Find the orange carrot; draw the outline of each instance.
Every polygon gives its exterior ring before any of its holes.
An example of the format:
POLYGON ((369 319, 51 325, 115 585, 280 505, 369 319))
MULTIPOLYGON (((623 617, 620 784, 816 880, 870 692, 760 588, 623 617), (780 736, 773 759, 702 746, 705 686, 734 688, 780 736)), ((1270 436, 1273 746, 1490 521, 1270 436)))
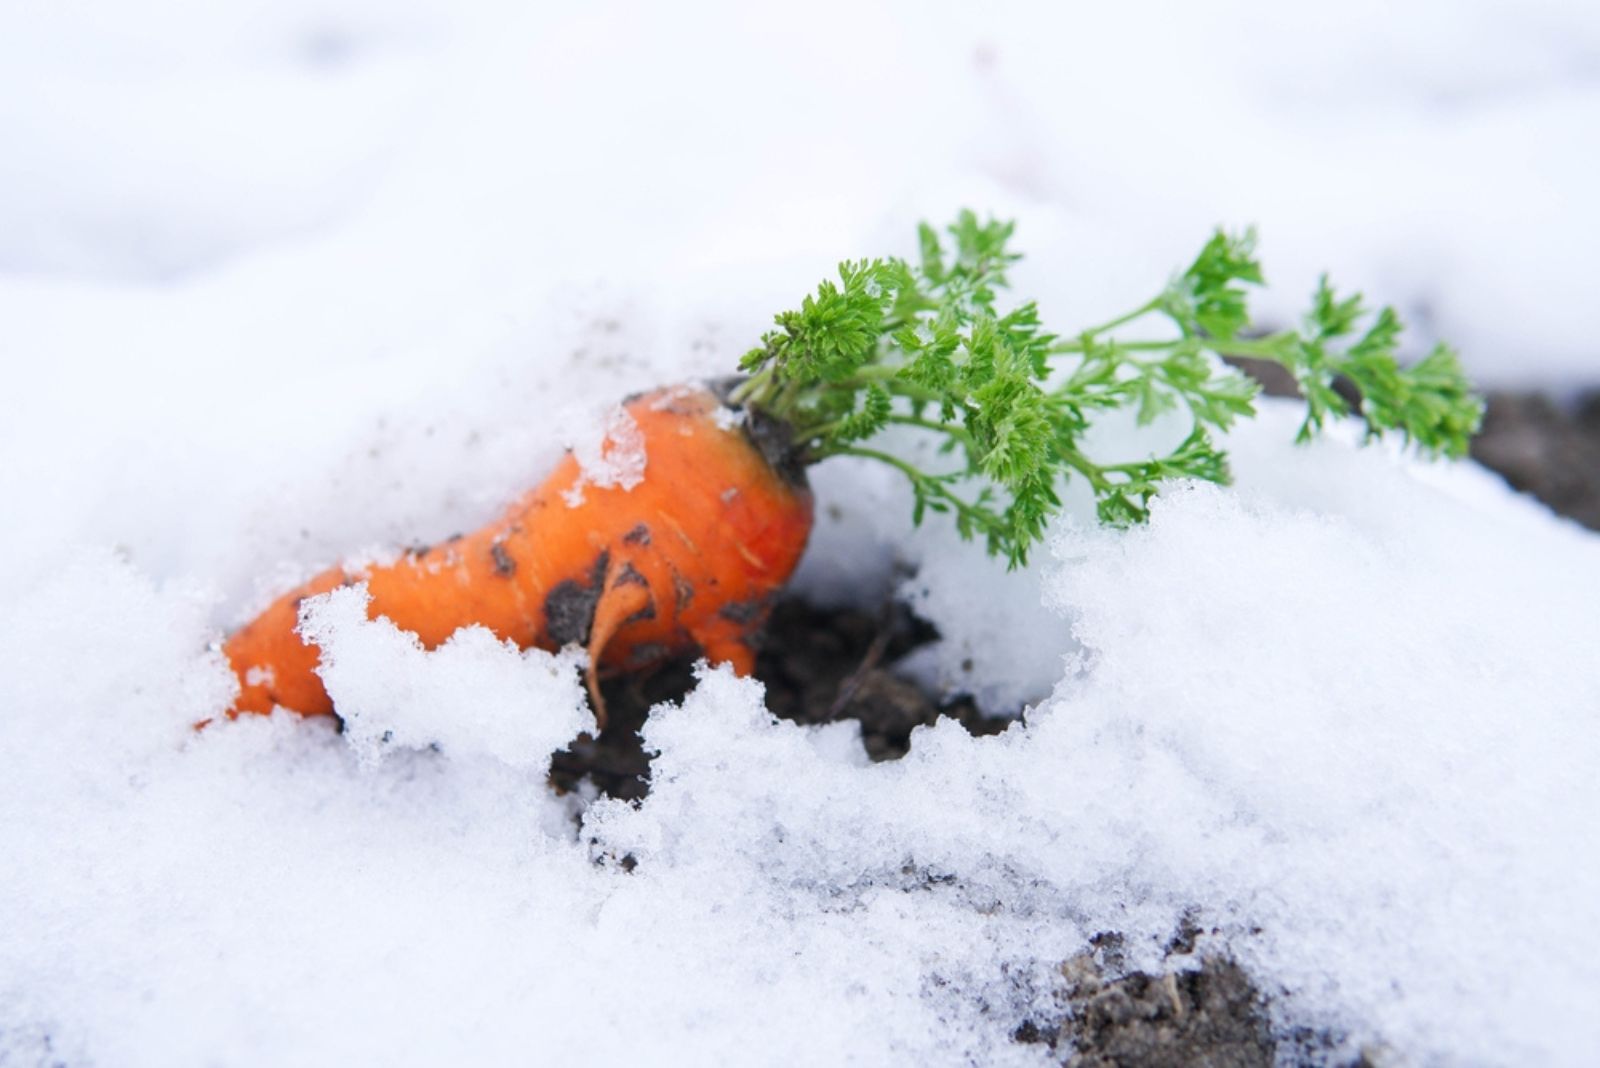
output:
POLYGON ((726 420, 722 400, 704 388, 680 388, 641 395, 624 406, 639 428, 645 452, 644 478, 631 488, 585 484, 577 459, 567 456, 545 482, 488 527, 431 548, 409 551, 391 565, 328 569, 282 597, 227 640, 223 648, 242 686, 230 714, 268 712, 278 705, 306 715, 336 711, 316 671, 320 651, 297 634, 299 607, 307 597, 364 581, 370 593, 369 618, 385 617, 432 648, 463 626, 479 624, 522 647, 557 648, 576 641, 589 651, 588 684, 600 724, 605 721, 596 678, 601 669, 630 669, 698 648, 713 662, 728 662, 742 675, 754 668, 753 637, 764 623, 773 599, 800 560, 812 523, 812 499, 801 467, 786 462, 787 436, 726 420))

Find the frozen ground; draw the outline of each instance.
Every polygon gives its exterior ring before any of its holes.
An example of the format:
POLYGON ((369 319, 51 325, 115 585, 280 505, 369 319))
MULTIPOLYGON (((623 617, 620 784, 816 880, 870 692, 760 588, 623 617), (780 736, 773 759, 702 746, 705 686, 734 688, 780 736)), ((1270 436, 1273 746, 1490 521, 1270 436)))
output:
POLYGON ((560 1060, 1038 1062, 1010 1033, 1052 1005, 1057 966, 1103 929, 1123 932, 1148 962, 1192 909, 1276 997, 1282 1026, 1320 1026, 1402 1063, 1583 1064, 1600 1044, 1600 863, 1591 832, 1600 811, 1600 541, 1516 498, 1476 467, 1425 467, 1344 436, 1293 450, 1293 411, 1274 406, 1232 439, 1238 486, 1172 493, 1146 531, 1106 535, 1073 516, 1035 567, 1007 577, 937 527, 911 533, 902 488, 880 472, 836 465, 815 472, 824 520, 798 586, 817 599, 877 596, 895 556, 922 566, 908 593, 947 637, 919 670, 972 686, 993 706, 1032 702, 1027 726, 975 740, 951 723, 918 735, 906 761, 867 766, 848 728, 773 723, 753 685, 716 674, 649 723, 657 781, 641 807, 552 795, 542 763, 587 722, 571 659, 510 652, 471 634, 429 656, 335 601, 321 612, 351 732, 280 718, 189 730, 228 702, 229 677, 207 643, 313 566, 478 525, 586 435, 606 403, 645 384, 723 370, 766 321, 844 255, 905 251, 911 221, 965 204, 1017 217, 1028 260, 1015 282, 1065 328, 1102 319, 1141 299, 1220 222, 1261 224, 1275 316, 1291 314, 1321 268, 1402 306, 1423 340, 1446 335, 1487 382, 1570 385, 1598 380, 1593 167, 1600 154, 1600 20, 1584 5, 1362 5, 1295 14, 1279 5, 930 8, 924 5, 509 11, 486 5, 27 5, 0 14, 0 539, 0 1063, 228 1064, 560 1060))

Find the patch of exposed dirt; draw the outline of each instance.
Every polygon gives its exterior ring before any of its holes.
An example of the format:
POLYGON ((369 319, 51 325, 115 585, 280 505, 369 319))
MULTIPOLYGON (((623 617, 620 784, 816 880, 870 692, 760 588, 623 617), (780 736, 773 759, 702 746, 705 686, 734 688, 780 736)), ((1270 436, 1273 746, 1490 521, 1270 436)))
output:
POLYGON ((998 733, 1014 722, 1011 718, 985 716, 967 695, 942 700, 893 673, 893 667, 907 654, 938 639, 938 631, 899 602, 887 605, 876 617, 854 610, 819 609, 794 598, 776 606, 755 672, 767 687, 767 706, 779 717, 810 725, 849 719, 860 721, 866 753, 875 761, 897 759, 909 752, 911 730, 948 715, 976 736, 998 733))
POLYGON ((1489 393, 1483 429, 1472 445, 1472 458, 1502 475, 1512 487, 1535 497, 1555 511, 1572 518, 1591 529, 1600 530, 1600 390, 1583 395, 1570 405, 1563 405, 1542 394, 1505 392, 1489 393))
POLYGON ((1030 1021, 1017 1030, 1017 1040, 1047 1045, 1073 1068, 1271 1068, 1279 1052, 1272 1034, 1265 996, 1240 966, 1225 954, 1208 947, 1199 950, 1200 929, 1188 920, 1168 947, 1164 969, 1154 974, 1127 968, 1124 957, 1124 939, 1114 932, 1097 935, 1086 951, 1060 964, 1059 1018, 1044 1022, 1030 1021))
POLYGON ((1058 1033, 1072 1052, 1068 1062, 1083 1068, 1184 1068, 1272 1068, 1276 1049, 1265 1008, 1265 1000, 1243 970, 1228 957, 1207 957, 1196 970, 1152 975, 1138 971, 1110 978, 1088 953, 1062 965, 1073 1013, 1058 1033))
POLYGON ((1337 1035, 1305 1028, 1274 1037, 1270 1016, 1270 999, 1248 972, 1229 956, 1215 929, 1206 933, 1188 919, 1167 948, 1162 968, 1153 973, 1128 968, 1124 955, 1124 939, 1113 932, 1094 937, 1088 950, 1059 965, 1058 1011, 1049 1020, 1026 1020, 1015 1032, 1016 1041, 1047 1046, 1063 1065, 1078 1068, 1265 1068, 1275 1065, 1337 1065, 1346 1068, 1374 1068, 1369 1051, 1350 1052, 1337 1035))
MULTIPOLYGON (((970 698, 961 695, 944 701, 894 674, 894 665, 912 651, 938 639, 937 630, 896 602, 875 615, 852 609, 823 609, 791 597, 778 602, 768 623, 755 674, 767 688, 766 704, 777 716, 808 725, 850 719, 860 721, 866 753, 874 760, 898 759, 909 751, 911 730, 948 715, 976 734, 994 734, 1010 725, 1012 719, 984 716, 970 698)), ((602 683, 608 711, 608 726, 598 739, 581 738, 552 759, 551 781, 560 789, 573 791, 585 777, 605 795, 636 801, 648 792, 649 761, 637 734, 649 709, 660 702, 681 700, 693 686, 691 659, 684 659, 602 683)))

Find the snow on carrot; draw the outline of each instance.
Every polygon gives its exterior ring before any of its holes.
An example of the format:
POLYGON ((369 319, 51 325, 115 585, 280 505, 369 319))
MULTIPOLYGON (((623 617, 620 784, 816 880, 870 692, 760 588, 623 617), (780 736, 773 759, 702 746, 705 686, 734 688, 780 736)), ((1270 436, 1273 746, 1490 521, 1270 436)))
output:
POLYGON ((944 237, 923 224, 917 265, 898 258, 846 262, 794 311, 785 312, 741 363, 744 377, 709 386, 668 388, 632 398, 612 423, 629 438, 628 465, 597 478, 573 455, 493 525, 386 564, 332 568, 281 597, 223 645, 241 685, 231 712, 267 713, 277 705, 310 715, 336 711, 316 671, 319 653, 297 630, 303 601, 341 586, 366 583, 371 618, 386 617, 434 648, 463 626, 478 624, 522 647, 580 645, 589 651, 588 685, 600 725, 605 725, 597 676, 696 650, 747 675, 771 604, 800 561, 813 521, 806 467, 845 454, 890 464, 911 480, 918 523, 928 512, 948 514, 958 531, 1016 567, 1042 536, 1068 478, 1085 479, 1106 523, 1138 523, 1163 482, 1174 479, 1228 480, 1226 457, 1212 436, 1252 413, 1256 387, 1218 357, 1245 356, 1277 362, 1293 375, 1308 403, 1302 441, 1350 411, 1335 378, 1355 385, 1369 436, 1395 430, 1425 453, 1462 456, 1482 414, 1452 351, 1441 344, 1410 369, 1396 361, 1400 322, 1389 307, 1369 317, 1359 295, 1340 299, 1324 277, 1300 328, 1262 335, 1250 328, 1246 287, 1263 281, 1251 234, 1214 234, 1192 264, 1144 306, 1067 337, 1045 332, 1033 302, 1000 312, 1012 226, 963 212, 944 237), (1170 413, 1188 419, 1188 435, 1169 453, 1120 462, 1098 461, 1082 449, 1084 434, 1102 412, 1131 408, 1142 423, 1170 413), (941 437, 946 469, 930 473, 874 440, 893 425, 941 437), (1118 341, 1115 331, 1150 317, 1164 322, 1168 339, 1118 341))

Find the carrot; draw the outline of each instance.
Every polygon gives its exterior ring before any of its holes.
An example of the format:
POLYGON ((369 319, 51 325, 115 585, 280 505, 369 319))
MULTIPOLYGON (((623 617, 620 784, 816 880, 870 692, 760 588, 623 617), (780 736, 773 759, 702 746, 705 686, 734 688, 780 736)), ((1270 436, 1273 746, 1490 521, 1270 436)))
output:
POLYGON ((242 685, 232 712, 269 712, 277 704, 309 715, 335 711, 316 671, 319 651, 295 632, 303 599, 344 584, 366 582, 372 618, 383 616, 435 647, 460 627, 478 623, 523 647, 587 646, 589 690, 602 727, 599 672, 634 668, 693 648, 749 674, 756 639, 775 595, 797 566, 813 522, 805 466, 839 455, 892 465, 911 482, 916 523, 928 512, 949 515, 957 531, 1017 566, 1043 537, 1068 479, 1084 479, 1106 523, 1139 523, 1167 479, 1228 480, 1227 457, 1213 437, 1252 412, 1255 386, 1216 357, 1247 356, 1277 362, 1292 373, 1308 400, 1302 440, 1350 410, 1332 383, 1339 374, 1359 388, 1369 437, 1396 430, 1425 453, 1463 456, 1483 412, 1452 351, 1441 343, 1412 369, 1396 362, 1399 318, 1385 307, 1371 321, 1359 297, 1338 298, 1324 277, 1302 329, 1265 334, 1249 322, 1246 287, 1262 282, 1252 234, 1215 233, 1192 264, 1152 299, 1126 315, 1064 337, 1045 332, 1032 302, 1001 312, 996 297, 1018 256, 1007 249, 1013 226, 962 212, 944 239, 924 223, 917 265, 898 259, 846 262, 795 310, 785 312, 739 364, 744 376, 717 393, 701 388, 658 391, 627 402, 647 452, 644 479, 632 488, 583 486, 581 503, 567 503, 583 476, 572 456, 490 527, 383 566, 330 569, 279 599, 223 646, 242 685), (1096 413, 1133 408, 1141 424, 1161 415, 1189 419, 1190 433, 1174 450, 1142 459, 1098 463, 1084 449, 1096 413), (890 427, 938 440, 945 470, 932 474, 881 442, 890 427), (1119 341, 1114 331, 1150 317, 1162 320, 1168 340, 1119 341))
POLYGON ((552 649, 577 641, 589 650, 588 684, 598 719, 605 725, 597 678, 601 669, 631 669, 693 649, 746 675, 754 666, 753 636, 764 622, 775 594, 797 566, 812 525, 812 500, 802 469, 763 454, 761 431, 718 416, 724 403, 705 388, 677 388, 636 397, 624 406, 639 428, 645 451, 645 477, 633 487, 583 485, 579 463, 569 454, 543 484, 523 497, 499 521, 433 548, 408 551, 390 565, 329 569, 284 595, 224 643, 224 650, 242 685, 232 713, 266 713, 280 705, 303 714, 330 714, 335 708, 316 671, 320 652, 296 633, 300 604, 307 598, 347 584, 367 583, 370 618, 385 617, 434 648, 461 627, 477 623, 519 646, 552 649))

